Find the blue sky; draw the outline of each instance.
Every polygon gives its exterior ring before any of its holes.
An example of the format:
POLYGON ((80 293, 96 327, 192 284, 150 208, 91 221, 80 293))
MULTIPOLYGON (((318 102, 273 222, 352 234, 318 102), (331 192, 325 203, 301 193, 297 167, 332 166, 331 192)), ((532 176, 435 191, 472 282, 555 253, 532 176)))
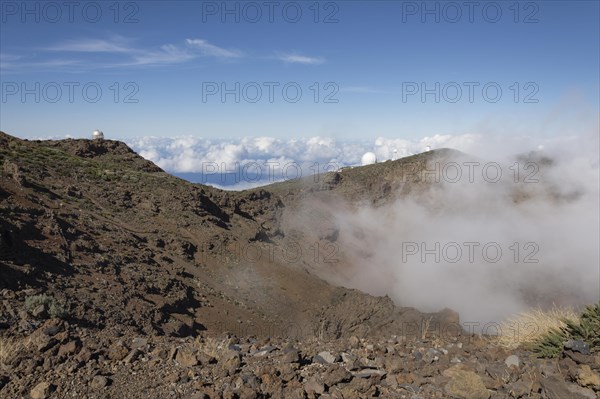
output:
POLYGON ((0 59, 2 89, 0 130, 26 138, 68 135, 85 138, 98 127, 110 137, 122 139, 146 136, 171 137, 185 135, 207 138, 233 138, 268 136, 283 139, 319 136, 353 140, 383 137, 412 140, 437 134, 485 133, 489 131, 546 136, 560 133, 551 125, 561 114, 578 121, 580 112, 595 114, 600 106, 599 91, 600 10, 598 1, 477 2, 472 14, 464 2, 414 2, 392 1, 274 2, 271 21, 268 2, 197 2, 187 1, 81 2, 71 11, 61 1, 47 7, 44 2, 2 1, 0 59), (222 101, 222 87, 232 90, 222 101), (433 91, 422 98, 422 88, 433 91), (273 88, 273 100, 269 101, 269 87, 273 88), (263 95, 257 100, 257 86, 263 95), (471 102, 468 89, 474 89, 471 102))

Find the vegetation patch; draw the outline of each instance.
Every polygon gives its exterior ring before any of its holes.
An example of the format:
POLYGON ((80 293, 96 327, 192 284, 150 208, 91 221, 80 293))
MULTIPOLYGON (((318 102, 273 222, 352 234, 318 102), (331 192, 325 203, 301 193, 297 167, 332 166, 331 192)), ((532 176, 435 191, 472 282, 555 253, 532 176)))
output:
POLYGON ((566 326, 565 321, 578 322, 579 316, 572 308, 555 307, 548 310, 538 309, 532 309, 521 313, 501 324, 500 333, 498 340, 499 345, 508 349, 514 349, 521 346, 530 346, 539 341, 539 339, 551 331, 558 330, 566 326))
POLYGON ((25 307, 27 312, 37 317, 44 318, 44 316, 55 317, 65 319, 68 315, 68 311, 64 304, 63 304, 54 297, 44 294, 27 297, 25 301, 25 307))
POLYGON ((588 305, 577 320, 563 319, 564 326, 558 328, 554 328, 541 336, 531 345, 531 350, 541 357, 557 357, 562 351, 567 341, 581 341, 588 345, 590 352, 596 352, 600 351, 600 302, 593 305, 588 305))

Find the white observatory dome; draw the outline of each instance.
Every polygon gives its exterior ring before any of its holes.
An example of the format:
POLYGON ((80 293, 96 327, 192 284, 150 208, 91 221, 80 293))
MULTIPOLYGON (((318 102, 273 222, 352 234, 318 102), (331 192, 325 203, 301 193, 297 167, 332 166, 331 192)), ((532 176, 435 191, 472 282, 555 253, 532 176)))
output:
POLYGON ((361 164, 364 166, 373 164, 377 162, 377 158, 375 154, 372 152, 367 152, 362 156, 361 160, 361 164))
POLYGON ((92 135, 92 138, 95 140, 99 140, 104 139, 104 135, 102 131, 98 130, 95 130, 92 135))

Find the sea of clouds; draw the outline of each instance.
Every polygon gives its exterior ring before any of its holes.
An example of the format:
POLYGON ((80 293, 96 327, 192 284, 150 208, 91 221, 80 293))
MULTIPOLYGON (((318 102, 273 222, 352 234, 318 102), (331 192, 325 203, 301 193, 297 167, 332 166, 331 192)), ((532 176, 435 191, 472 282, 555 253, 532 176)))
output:
POLYGON ((521 151, 539 150, 572 149, 582 143, 578 136, 554 138, 511 137, 471 134, 430 136, 412 140, 380 137, 370 141, 345 140, 323 137, 288 138, 258 137, 235 139, 211 139, 191 136, 161 137, 141 137, 127 140, 127 144, 142 156, 158 165, 166 171, 190 181, 233 190, 251 188, 289 179, 307 176, 338 169, 342 167, 360 165, 362 155, 366 152, 376 153, 378 161, 399 158, 423 152, 427 149, 450 148, 484 157, 514 154, 521 151))

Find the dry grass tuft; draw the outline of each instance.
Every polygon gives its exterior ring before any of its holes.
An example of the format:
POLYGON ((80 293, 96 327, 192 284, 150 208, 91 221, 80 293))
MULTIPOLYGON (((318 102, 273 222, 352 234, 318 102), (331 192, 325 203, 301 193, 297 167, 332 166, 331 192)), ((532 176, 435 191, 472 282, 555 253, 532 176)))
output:
POLYGON ((10 364, 13 360, 19 356, 19 354, 26 350, 28 342, 24 339, 20 339, 9 337, 0 337, 0 369, 1 369, 10 364))
POLYGON ((532 344, 538 341, 544 335, 553 330, 558 330, 566 325, 563 320, 570 320, 576 323, 579 321, 579 314, 570 308, 556 306, 548 310, 543 310, 538 308, 534 308, 519 314, 501 324, 500 334, 497 338, 497 344, 508 349, 514 349, 518 347, 532 344))

